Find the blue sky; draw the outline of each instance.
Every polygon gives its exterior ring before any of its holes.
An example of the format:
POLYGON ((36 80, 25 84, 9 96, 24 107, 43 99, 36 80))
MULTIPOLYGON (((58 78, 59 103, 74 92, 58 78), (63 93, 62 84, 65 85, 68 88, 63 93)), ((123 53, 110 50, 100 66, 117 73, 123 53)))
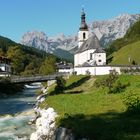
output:
POLYGON ((78 31, 78 29, 80 21, 80 15, 81 7, 84 6, 87 16, 87 22, 89 22, 97 20, 108 19, 123 13, 136 14, 140 13, 140 0, 0 0, 0 35, 10 38, 15 41, 19 42, 23 34, 28 31, 32 31, 34 30, 41 31, 45 32, 48 36, 52 36, 56 35, 60 33, 63 33, 67 35, 74 34, 78 31))

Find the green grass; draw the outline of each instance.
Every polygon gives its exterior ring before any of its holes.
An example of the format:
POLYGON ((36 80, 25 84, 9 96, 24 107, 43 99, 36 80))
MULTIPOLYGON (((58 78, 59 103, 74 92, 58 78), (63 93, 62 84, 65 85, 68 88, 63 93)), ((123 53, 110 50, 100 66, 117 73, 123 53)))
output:
MULTIPOLYGON (((66 78, 66 83, 65 88, 68 89, 64 92, 69 93, 75 93, 82 92, 82 89, 76 89, 76 87, 80 86, 80 85, 86 81, 86 80, 90 78, 89 76, 79 75, 77 76, 70 76, 67 80, 66 78)), ((56 84, 53 84, 48 90, 48 94, 54 94, 55 92, 55 90, 54 90, 56 86, 56 84)))
MULTIPOLYGON (((92 77, 86 80, 78 86, 76 86, 71 89, 66 89, 69 90, 75 91, 80 89, 84 92, 77 94, 63 94, 51 96, 47 97, 46 101, 41 105, 44 106, 48 105, 54 108, 59 115, 57 120, 57 124, 72 129, 75 134, 77 138, 83 137, 87 137, 93 140, 140 140, 140 123, 139 114, 130 114, 126 113, 126 109, 122 101, 122 98, 124 94, 131 91, 136 93, 140 96, 140 76, 136 75, 121 75, 118 80, 124 83, 130 83, 130 86, 126 88, 124 92, 117 94, 107 94, 107 90, 104 88, 100 88, 98 89, 94 87, 94 83, 95 79, 103 78, 102 76, 98 77, 92 77)), ((67 80, 67 85, 68 87, 74 83, 86 77, 78 76, 80 77, 74 76, 67 80)))
POLYGON ((77 83, 82 80, 82 79, 88 77, 84 75, 73 76, 75 75, 71 76, 66 80, 66 87, 70 87, 72 85, 77 83))
POLYGON ((113 58, 112 62, 110 63, 113 64, 132 64, 130 63, 134 60, 137 64, 140 64, 140 59, 139 55, 140 49, 140 41, 133 43, 126 46, 125 46, 118 51, 112 54, 113 58), (131 62, 128 61, 129 56, 131 58, 131 62))

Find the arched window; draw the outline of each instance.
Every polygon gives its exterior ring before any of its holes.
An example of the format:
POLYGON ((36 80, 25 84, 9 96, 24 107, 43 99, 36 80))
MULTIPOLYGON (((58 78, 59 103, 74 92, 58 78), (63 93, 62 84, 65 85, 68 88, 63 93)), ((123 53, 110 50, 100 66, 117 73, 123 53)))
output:
POLYGON ((83 39, 86 39, 86 33, 84 31, 83 35, 83 39))

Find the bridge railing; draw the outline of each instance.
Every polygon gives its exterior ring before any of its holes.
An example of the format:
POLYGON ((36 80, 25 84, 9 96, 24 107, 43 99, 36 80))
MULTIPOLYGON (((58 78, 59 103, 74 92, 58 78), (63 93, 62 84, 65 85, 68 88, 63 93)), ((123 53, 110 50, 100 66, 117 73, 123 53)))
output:
POLYGON ((24 76, 12 76, 10 77, 11 81, 11 82, 15 83, 30 82, 36 82, 39 81, 37 82, 41 81, 39 82, 43 81, 54 80, 57 78, 55 77, 66 76, 69 74, 67 73, 53 73, 55 74, 47 75, 38 75, 24 76))

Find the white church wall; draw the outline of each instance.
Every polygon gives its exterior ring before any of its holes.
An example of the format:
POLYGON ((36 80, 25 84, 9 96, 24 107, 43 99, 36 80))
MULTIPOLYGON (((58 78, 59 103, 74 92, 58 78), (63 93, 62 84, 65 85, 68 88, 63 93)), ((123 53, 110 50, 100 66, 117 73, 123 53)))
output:
POLYGON ((117 67, 107 66, 99 66, 95 67, 75 67, 74 70, 77 74, 78 75, 82 74, 83 75, 87 74, 88 71, 91 75, 104 75, 109 74, 111 70, 116 70, 116 73, 117 71, 120 75, 121 72, 120 71, 121 67, 117 67))
POLYGON ((89 59, 90 61, 90 54, 94 52, 96 50, 94 49, 90 50, 88 50, 81 53, 77 54, 74 55, 74 66, 79 66, 88 61, 89 59))
POLYGON ((94 57, 95 57, 96 63, 98 65, 105 65, 106 63, 106 53, 96 53, 94 57))
POLYGON ((74 57, 74 66, 78 66, 79 62, 79 54, 75 54, 74 57))
MULTIPOLYGON (((88 56, 87 61, 90 60, 91 60, 90 56, 91 57, 90 55, 92 54, 92 56, 95 50, 96 49, 94 49, 89 50, 85 51, 87 52, 87 58, 88 56)), ((92 57, 92 59, 93 61, 94 57, 92 57)))
POLYGON ((83 43, 83 42, 87 40, 89 36, 89 31, 81 31, 81 29, 78 33, 78 47, 80 47, 83 43), (83 34, 85 33, 85 38, 83 38, 83 34))

